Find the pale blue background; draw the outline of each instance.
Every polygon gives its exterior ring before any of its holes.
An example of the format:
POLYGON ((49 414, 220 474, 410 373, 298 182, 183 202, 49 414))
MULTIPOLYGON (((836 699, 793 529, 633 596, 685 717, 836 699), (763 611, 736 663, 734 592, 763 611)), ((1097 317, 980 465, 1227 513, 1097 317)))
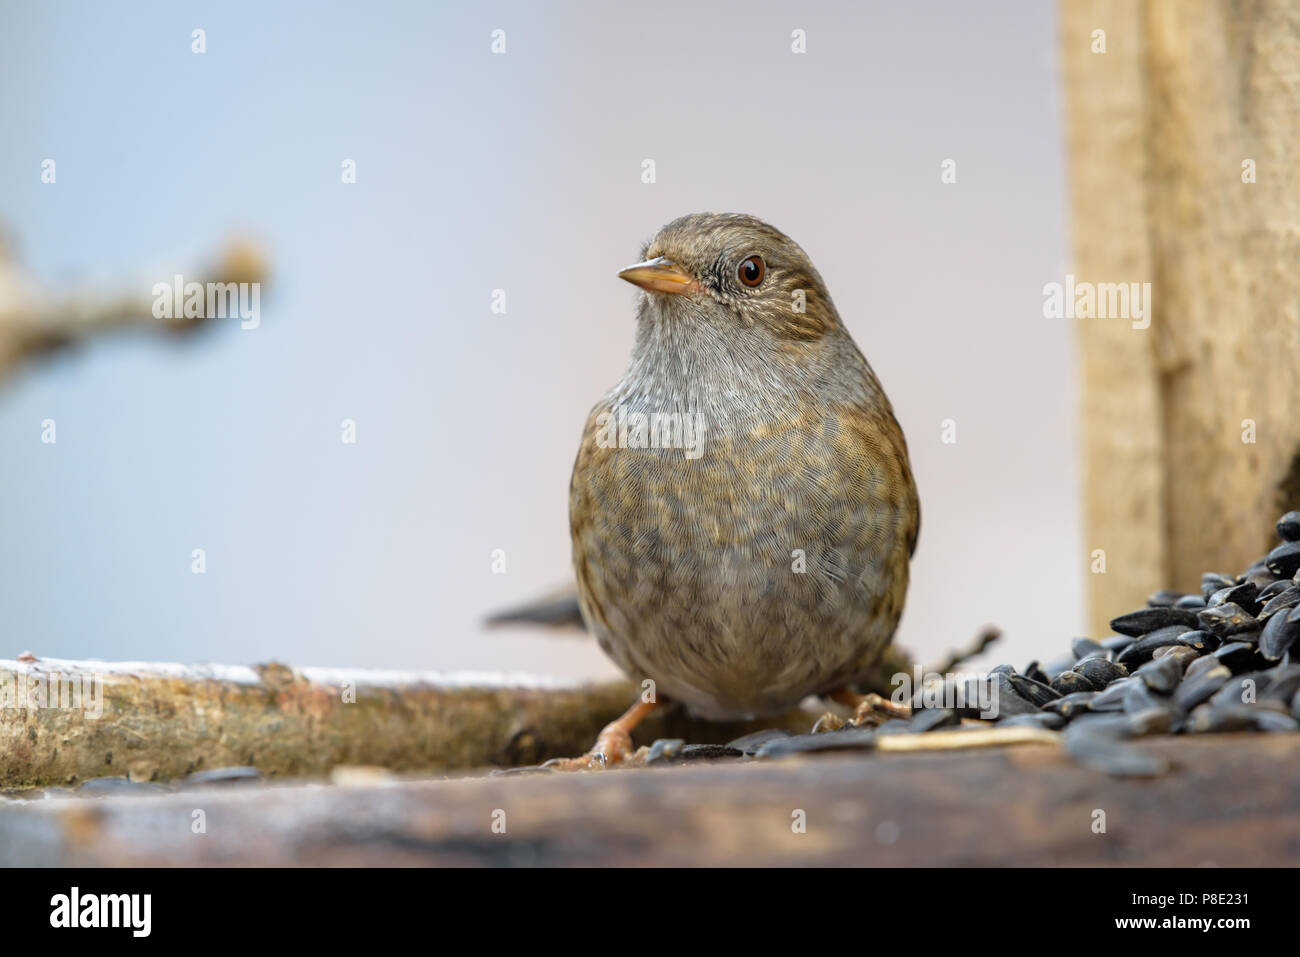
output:
POLYGON ((1052 4, 562 3, 531 4, 5 3, 0 8, 0 216, 27 267, 50 284, 92 277, 169 278, 171 263, 246 230, 270 247, 276 268, 256 332, 227 325, 183 347, 132 334, 30 367, 0 385, 2 658, 27 649, 49 656, 445 668, 525 668, 580 676, 609 673, 591 644, 479 630, 480 616, 568 578, 567 481, 580 425, 590 404, 621 374, 632 337, 634 291, 613 277, 661 222, 695 209, 752 211, 791 233, 816 260, 848 324, 890 391, 909 436, 925 508, 922 536, 902 639, 928 657, 964 640, 987 619, 1005 625, 1016 662, 1068 640, 1083 618, 1070 327, 1041 316, 1041 287, 1065 272, 1064 173, 1052 4), (358 420, 358 445, 339 442, 340 419, 358 420), (58 445, 39 443, 40 420, 57 419, 58 445), (508 575, 489 574, 490 551, 507 549, 508 575), (940 421, 958 420, 958 445, 940 444, 940 421), (190 574, 190 550, 207 549, 208 574, 190 574), (940 161, 958 160, 958 184, 940 184, 940 161), (490 55, 490 31, 507 30, 508 54, 490 55), (341 159, 357 160, 359 183, 340 184, 341 159), (508 290, 507 316, 488 311, 495 287, 508 290), (807 30, 808 54, 790 54, 790 31, 807 30), (43 158, 57 160, 57 185, 39 183, 43 158), (207 54, 190 53, 192 28, 207 29, 207 54), (656 159, 658 183, 640 183, 640 162, 656 159))

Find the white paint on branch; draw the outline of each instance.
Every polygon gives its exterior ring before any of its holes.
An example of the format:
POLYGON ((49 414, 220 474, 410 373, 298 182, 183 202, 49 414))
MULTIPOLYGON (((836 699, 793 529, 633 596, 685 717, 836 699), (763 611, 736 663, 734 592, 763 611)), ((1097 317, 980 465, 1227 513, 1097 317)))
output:
MULTIPOLYGON (((543 690, 558 690, 578 687, 580 682, 549 676, 521 672, 459 671, 448 672, 351 669, 308 667, 292 670, 307 681, 340 688, 348 681, 359 687, 403 688, 419 686, 458 689, 485 688, 519 688, 543 690)), ((248 685, 263 684, 263 678, 255 668, 241 665, 208 664, 192 665, 163 662, 109 662, 98 660, 75 660, 48 658, 34 658, 30 660, 0 660, 0 671, 32 676, 52 673, 96 675, 105 679, 137 677, 181 679, 191 681, 217 681, 248 685)))

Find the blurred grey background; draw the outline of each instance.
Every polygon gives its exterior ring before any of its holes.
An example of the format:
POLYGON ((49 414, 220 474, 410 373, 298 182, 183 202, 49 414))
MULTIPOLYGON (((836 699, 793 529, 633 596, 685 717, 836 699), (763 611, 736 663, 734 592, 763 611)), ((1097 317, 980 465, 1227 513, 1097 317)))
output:
POLYGON ((532 671, 586 677, 613 673, 593 643, 480 627, 486 611, 530 598, 570 578, 566 484, 586 410, 622 373, 633 336, 635 290, 614 277, 659 225, 690 210, 751 211, 785 230, 813 256, 851 330, 888 389, 908 437, 923 504, 922 532, 900 641, 928 660, 995 621, 1008 635, 993 657, 1017 663, 1066 641, 1084 621, 1071 328, 1042 316, 1042 286, 1066 272, 1064 161, 1053 5, 981 3, 333 4, 5 3, 0 8, 0 217, 23 263, 47 284, 136 276, 146 287, 229 235, 253 234, 270 249, 274 271, 256 331, 229 322, 182 346, 131 334, 27 367, 1 386, 0 600, 7 627, 0 658, 28 649, 45 656, 532 671), (357 420, 357 445, 340 442, 341 419, 357 420), (57 420, 58 444, 40 443, 42 419, 57 420), (57 160, 57 184, 40 183, 42 159, 57 160), (207 574, 191 574, 193 548, 207 550, 207 574), (357 184, 340 183, 342 160, 356 160, 357 184), (507 290, 506 315, 489 310, 495 288, 507 290), (791 53, 792 30, 806 30, 807 54, 791 53), (191 53, 192 29, 205 29, 207 53, 191 53), (492 30, 506 31, 506 54, 490 53, 492 30), (942 420, 956 420, 957 443, 941 442, 942 420), (492 574, 491 551, 505 549, 506 574, 492 574), (640 182, 645 158, 656 161, 657 183, 640 182), (952 158, 958 182, 941 183, 941 162, 952 158))

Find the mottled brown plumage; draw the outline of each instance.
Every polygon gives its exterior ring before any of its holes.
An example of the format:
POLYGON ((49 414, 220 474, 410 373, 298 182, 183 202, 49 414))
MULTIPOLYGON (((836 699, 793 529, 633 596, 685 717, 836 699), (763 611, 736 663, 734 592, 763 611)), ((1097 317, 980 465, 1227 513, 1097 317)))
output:
POLYGON ((903 435, 878 380, 843 326, 821 278, 803 251, 783 233, 748 215, 696 214, 670 222, 642 251, 647 262, 620 274, 649 290, 641 297, 632 363, 622 380, 595 406, 586 426, 572 476, 570 504, 574 561, 583 616, 604 650, 633 680, 653 679, 661 696, 681 702, 700 716, 722 719, 778 712, 810 694, 831 693, 861 677, 889 643, 901 614, 919 522, 918 502, 903 435), (704 425, 703 440, 695 449, 610 447, 609 417, 678 412, 704 425))

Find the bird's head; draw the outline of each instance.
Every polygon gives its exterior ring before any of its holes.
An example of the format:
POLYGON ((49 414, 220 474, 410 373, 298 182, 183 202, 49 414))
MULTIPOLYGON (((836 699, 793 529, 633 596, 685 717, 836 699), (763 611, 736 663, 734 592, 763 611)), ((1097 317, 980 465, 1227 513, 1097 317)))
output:
POLYGON ((791 342, 818 340, 840 323, 823 281, 803 250, 785 234, 751 215, 700 213, 681 217, 664 226, 642 249, 642 261, 619 272, 619 276, 647 291, 639 314, 642 320, 671 322, 684 315, 720 324, 724 335, 729 322, 747 328, 768 330, 775 338, 791 342))

